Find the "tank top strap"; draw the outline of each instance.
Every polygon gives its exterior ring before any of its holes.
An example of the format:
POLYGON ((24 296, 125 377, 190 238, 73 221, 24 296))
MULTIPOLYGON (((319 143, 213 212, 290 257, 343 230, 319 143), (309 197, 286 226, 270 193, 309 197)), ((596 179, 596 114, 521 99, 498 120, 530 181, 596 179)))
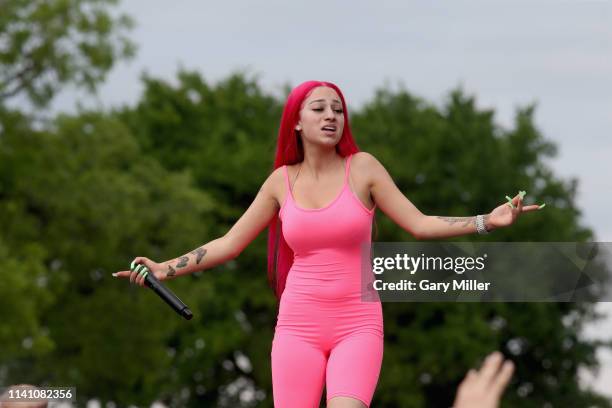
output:
POLYGON ((349 180, 350 164, 353 154, 352 154, 347 157, 346 165, 345 174, 344 184, 347 185, 349 180))
POLYGON ((289 175, 288 174, 287 165, 283 165, 283 169, 285 177, 286 186, 287 190, 287 194, 289 195, 291 194, 290 187, 289 175))

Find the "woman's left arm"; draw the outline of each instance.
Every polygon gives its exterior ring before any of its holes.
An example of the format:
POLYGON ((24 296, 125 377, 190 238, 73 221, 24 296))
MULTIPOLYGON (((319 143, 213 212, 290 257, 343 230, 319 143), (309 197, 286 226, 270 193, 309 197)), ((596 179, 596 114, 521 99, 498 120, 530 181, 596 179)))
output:
MULTIPOLYGON (((466 217, 432 216, 423 214, 397 187, 389 174, 382 164, 372 155, 362 151, 363 163, 370 178, 370 191, 378 207, 398 225, 418 239, 437 239, 477 233, 476 216, 466 217)), ((512 200, 513 208, 507 203, 502 204, 489 213, 483 215, 484 225, 488 231, 498 228, 511 225, 521 213, 539 210, 539 205, 523 206, 522 196, 518 193, 512 200)))

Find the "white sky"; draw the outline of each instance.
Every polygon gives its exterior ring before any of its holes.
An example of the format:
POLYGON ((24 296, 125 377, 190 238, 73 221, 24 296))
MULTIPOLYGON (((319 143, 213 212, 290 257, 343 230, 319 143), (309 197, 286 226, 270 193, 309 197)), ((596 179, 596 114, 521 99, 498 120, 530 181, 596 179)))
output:
MULTIPOLYGON (((311 79, 333 81, 343 90, 350 108, 357 108, 372 98, 374 91, 388 81, 392 84, 403 83, 410 92, 440 105, 451 89, 461 85, 468 94, 475 95, 479 107, 496 109, 498 123, 510 128, 515 107, 537 102, 535 122, 544 135, 558 145, 560 155, 550 164, 559 176, 579 178, 578 205, 583 211, 584 223, 594 229, 597 241, 612 242, 612 217, 608 216, 612 203, 612 184, 610 180, 612 147, 612 1, 602 0, 422 1, 395 0, 363 1, 313 0, 299 3, 276 0, 220 2, 186 0, 175 2, 155 0, 128 0, 119 7, 136 20, 137 26, 130 36, 139 46, 137 57, 130 63, 121 63, 111 72, 96 101, 70 89, 55 100, 54 110, 73 111, 77 99, 86 105, 109 106, 138 101, 142 88, 138 77, 144 70, 156 77, 174 81, 179 66, 199 70, 207 81, 215 82, 241 67, 257 74, 264 89, 276 94, 287 81, 293 85, 311 79)), ((612 354, 606 353, 601 356, 605 365, 596 387, 612 394, 612 354)), ((612 320, 588 330, 589 335, 610 337, 612 320)), ((612 311, 612 302, 600 306, 612 311)))

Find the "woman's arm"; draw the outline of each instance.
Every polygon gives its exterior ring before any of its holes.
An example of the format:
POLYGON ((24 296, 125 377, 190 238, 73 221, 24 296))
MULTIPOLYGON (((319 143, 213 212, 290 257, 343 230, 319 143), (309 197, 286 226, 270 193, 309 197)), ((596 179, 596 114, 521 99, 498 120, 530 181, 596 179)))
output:
MULTIPOLYGON (((476 216, 462 217, 440 216, 425 216, 421 221, 419 228, 421 232, 420 235, 420 239, 435 239, 451 237, 475 233, 477 232, 476 225, 476 216)), ((493 230, 495 227, 489 222, 490 214, 483 215, 485 228, 489 231, 493 230)))
POLYGON ((224 236, 213 240, 179 257, 161 263, 165 278, 169 279, 211 268, 235 258, 234 254, 226 236, 224 236))
POLYGON ((252 203, 242 216, 224 236, 209 242, 179 257, 163 263, 167 276, 178 276, 198 271, 205 270, 226 262, 237 257, 249 243, 253 241, 268 224, 279 209, 278 202, 276 198, 276 191, 278 184, 282 180, 281 167, 272 173, 263 184, 252 203))
MULTIPOLYGON (((398 225, 418 239, 437 239, 476 233, 476 216, 468 217, 433 216, 425 215, 417 208, 410 201, 397 187, 389 174, 382 164, 371 154, 364 152, 360 152, 360 161, 364 167, 364 171, 368 174, 370 191, 378 207, 398 225)), ((507 203, 501 205, 490 213, 483 216, 486 229, 490 230, 512 224, 520 213, 537 210, 538 205, 522 206, 522 195, 517 194, 512 201, 515 208, 511 208, 507 203)))
MULTIPOLYGON (((476 221, 476 217, 427 216, 420 220, 421 239, 433 239, 450 237, 477 232, 476 221)), ((515 197, 511 199, 512 206, 506 203, 500 205, 488 214, 483 215, 483 220, 484 226, 488 231, 513 224, 521 213, 540 210, 538 209, 544 208, 537 205, 523 206, 523 197, 519 192, 515 197)))
MULTIPOLYGON (((277 198, 277 191, 283 180, 280 167, 267 178, 252 203, 242 216, 224 236, 213 240, 181 256, 161 263, 157 263, 145 257, 136 257, 133 262, 137 264, 143 264, 160 280, 170 279, 191 273, 211 268, 237 257, 249 243, 253 241, 257 236, 270 222, 279 209, 277 198)), ((140 286, 144 286, 144 274, 139 274, 133 271, 122 271, 112 274, 117 277, 126 278, 140 286)))
POLYGON ((421 239, 421 232, 420 228, 421 222, 426 216, 400 191, 383 165, 372 155, 366 152, 360 152, 355 155, 352 163, 355 167, 359 167, 362 173, 367 175, 368 179, 368 186, 371 194, 378 208, 390 218, 398 225, 417 239, 421 239))

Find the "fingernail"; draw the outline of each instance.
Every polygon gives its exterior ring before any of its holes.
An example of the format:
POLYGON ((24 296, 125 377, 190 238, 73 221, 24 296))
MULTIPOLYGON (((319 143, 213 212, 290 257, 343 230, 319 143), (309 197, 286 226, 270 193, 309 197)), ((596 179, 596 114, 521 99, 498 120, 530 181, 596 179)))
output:
POLYGON ((117 277, 117 274, 116 273, 112 273, 112 274, 113 277, 117 277))
POLYGON ((541 205, 537 208, 540 209, 544 208, 546 204, 545 203, 541 205))

